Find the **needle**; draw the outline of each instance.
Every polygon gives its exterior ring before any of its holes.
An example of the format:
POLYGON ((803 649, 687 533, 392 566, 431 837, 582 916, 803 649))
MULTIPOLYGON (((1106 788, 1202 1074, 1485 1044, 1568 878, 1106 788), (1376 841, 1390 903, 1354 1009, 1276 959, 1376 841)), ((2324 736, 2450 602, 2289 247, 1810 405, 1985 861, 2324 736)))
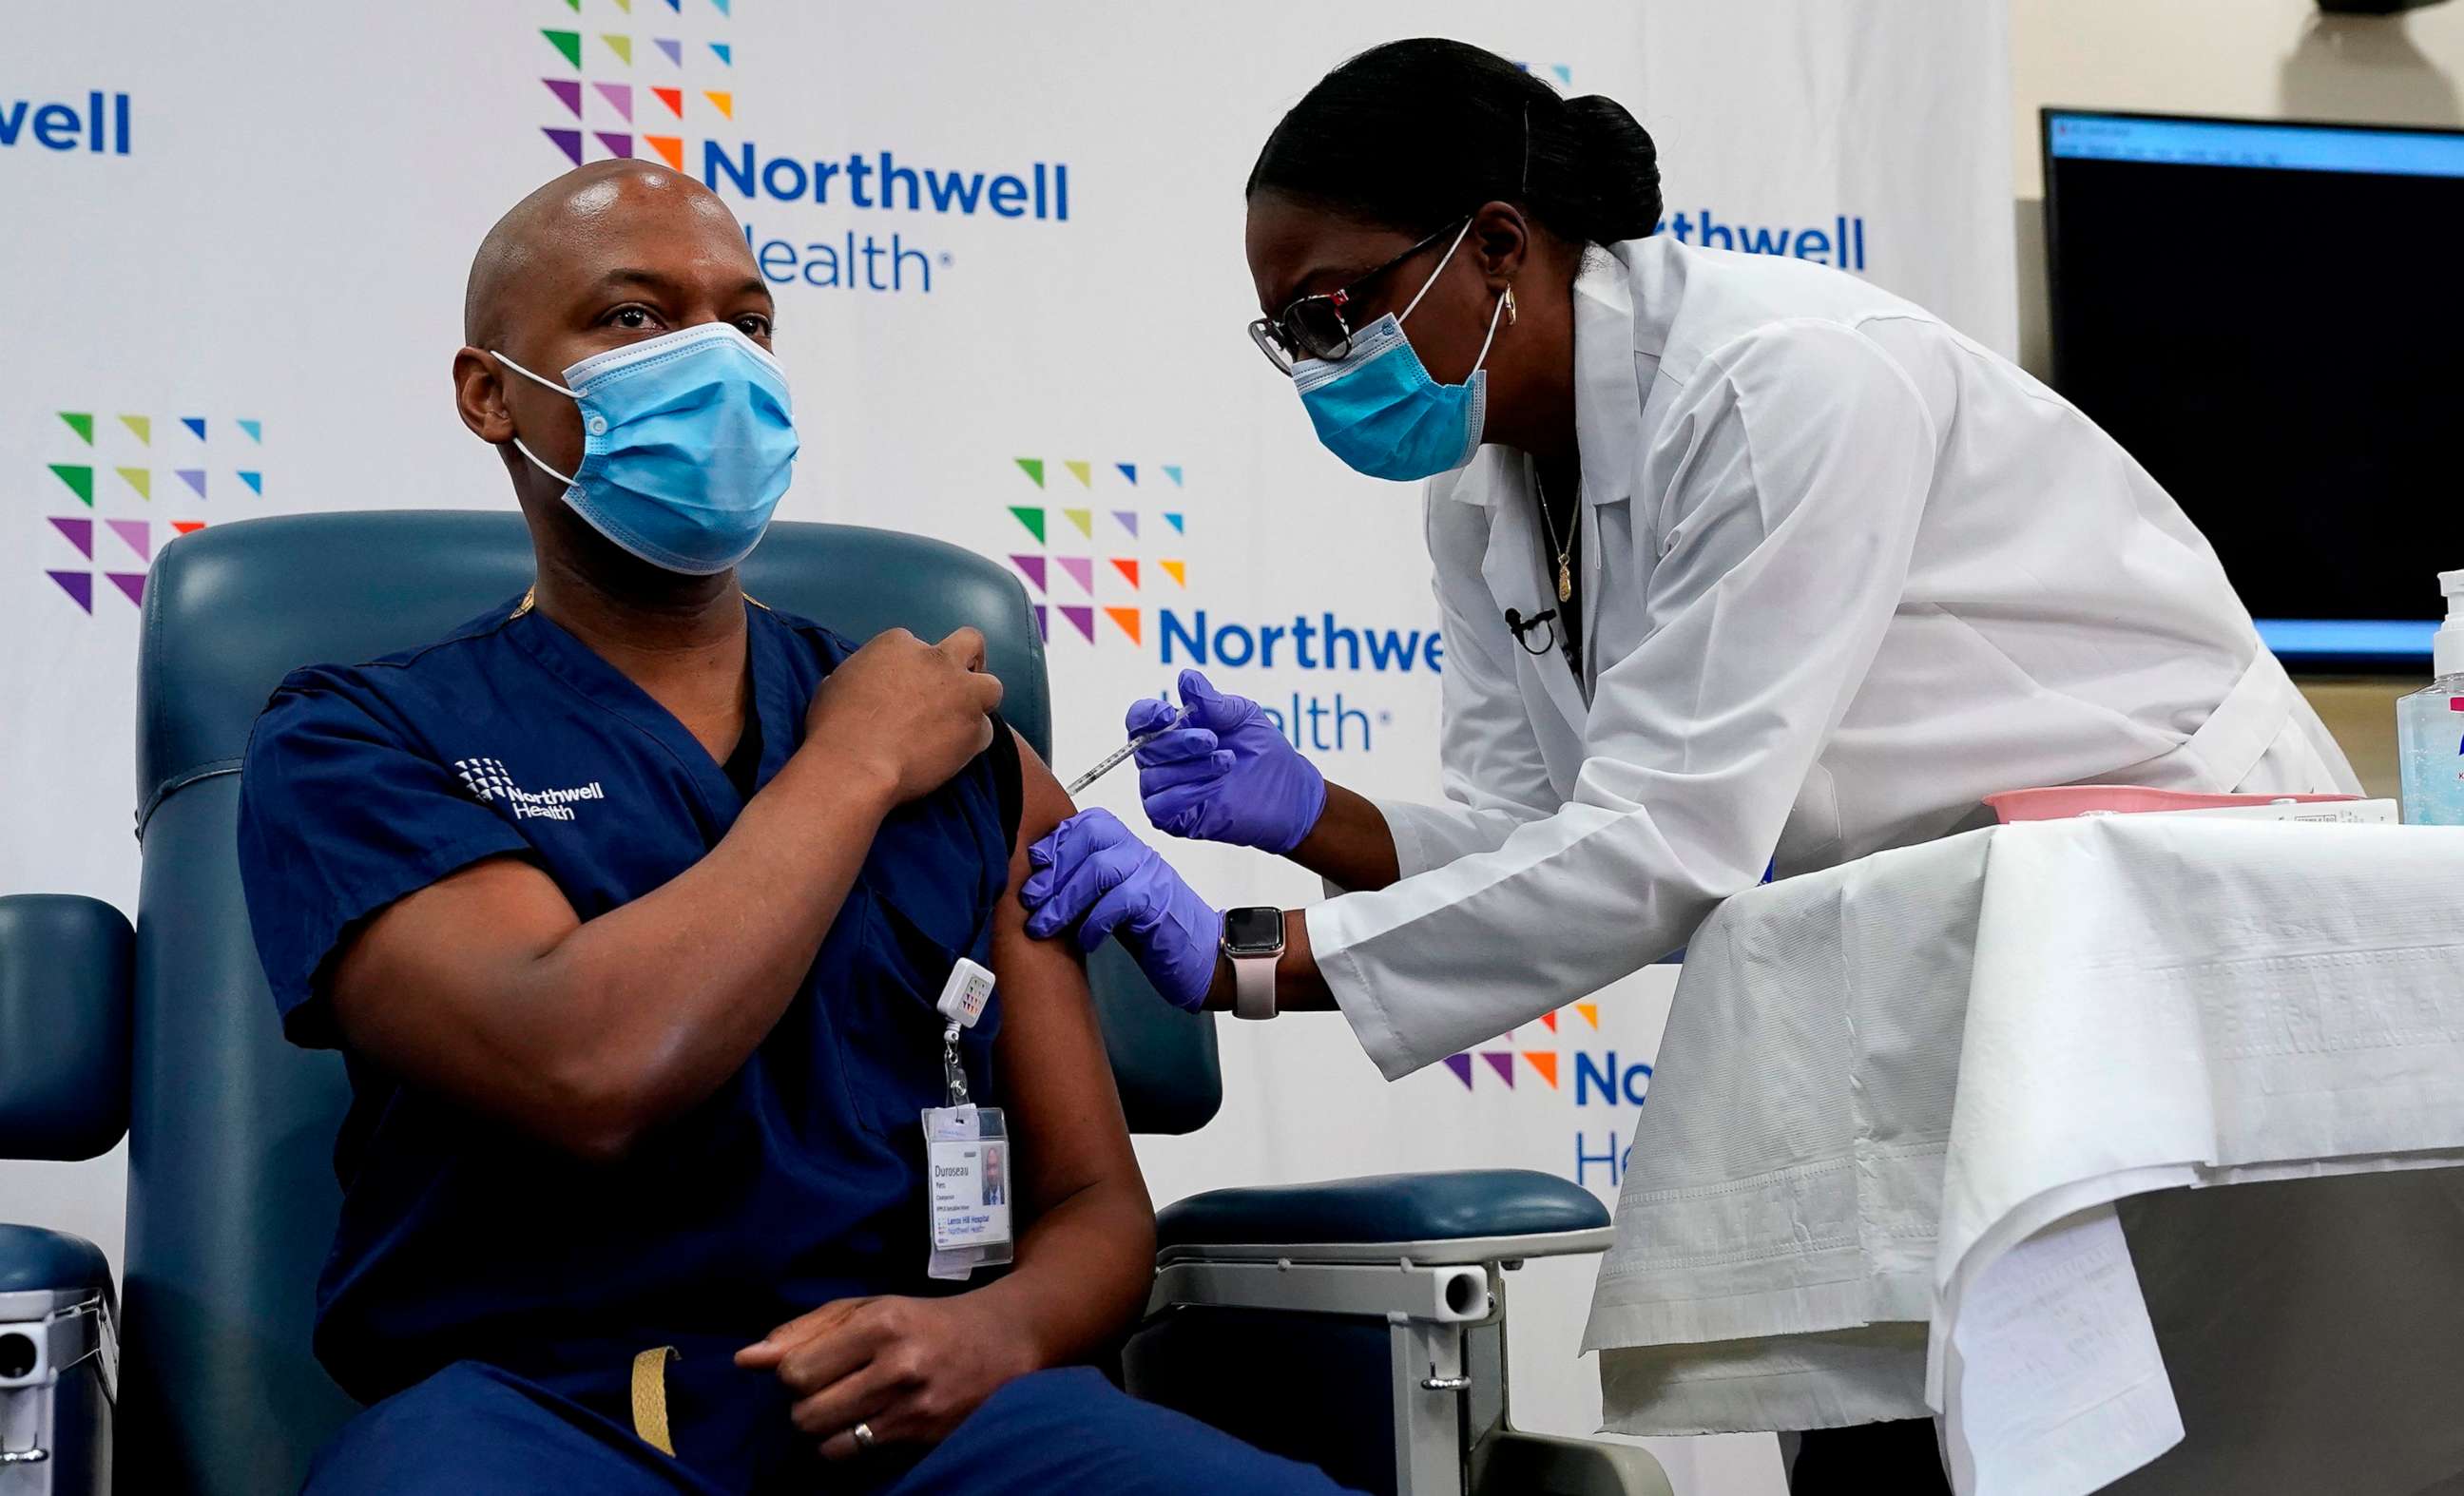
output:
POLYGON ((1184 724, 1188 715, 1187 708, 1183 709, 1162 726, 1133 737, 1123 746, 1108 756, 1066 787, 1066 793, 1073 797, 1133 756, 1137 750, 1155 738, 1184 724))

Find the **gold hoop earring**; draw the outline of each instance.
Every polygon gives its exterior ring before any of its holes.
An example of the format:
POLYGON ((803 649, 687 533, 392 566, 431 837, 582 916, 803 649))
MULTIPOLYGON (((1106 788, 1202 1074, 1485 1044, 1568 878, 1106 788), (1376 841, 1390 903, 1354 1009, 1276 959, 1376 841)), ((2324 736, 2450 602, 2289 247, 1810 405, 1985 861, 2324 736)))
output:
POLYGON ((1504 296, 1505 309, 1507 325, 1512 326, 1517 319, 1517 306, 1512 287, 1508 286, 1506 290, 1504 296))

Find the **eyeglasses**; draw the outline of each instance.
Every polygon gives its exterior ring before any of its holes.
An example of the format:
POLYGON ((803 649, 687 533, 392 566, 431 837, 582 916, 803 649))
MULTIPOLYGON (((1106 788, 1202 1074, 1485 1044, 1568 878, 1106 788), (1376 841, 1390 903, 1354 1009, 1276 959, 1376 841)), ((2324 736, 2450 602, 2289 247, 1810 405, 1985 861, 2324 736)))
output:
POLYGON ((1339 361, 1351 353, 1353 331, 1343 313, 1346 306, 1381 277, 1466 225, 1468 218, 1454 220, 1336 291, 1299 297, 1275 317, 1255 319, 1247 327, 1253 341, 1280 372, 1289 376, 1299 359, 1339 361))

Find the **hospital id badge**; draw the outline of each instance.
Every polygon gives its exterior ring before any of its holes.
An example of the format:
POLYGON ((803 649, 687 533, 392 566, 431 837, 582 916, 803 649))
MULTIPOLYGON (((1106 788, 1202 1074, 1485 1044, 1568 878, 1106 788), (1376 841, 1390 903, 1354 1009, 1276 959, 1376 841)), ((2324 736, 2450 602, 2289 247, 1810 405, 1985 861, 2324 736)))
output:
POLYGON ((935 1279, 964 1280, 979 1266, 1006 1265, 1013 1260, 1010 1197, 1014 1179, 1011 1150, 1001 1108, 966 1105, 925 1110, 922 1115, 926 1143, 932 1249, 927 1273, 935 1279))

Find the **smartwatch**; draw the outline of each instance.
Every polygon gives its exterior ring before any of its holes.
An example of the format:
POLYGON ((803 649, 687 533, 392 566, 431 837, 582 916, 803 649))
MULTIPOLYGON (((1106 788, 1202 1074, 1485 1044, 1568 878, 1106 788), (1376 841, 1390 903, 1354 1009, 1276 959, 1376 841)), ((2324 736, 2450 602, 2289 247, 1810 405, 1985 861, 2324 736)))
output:
POLYGON ((1224 913, 1221 949, 1232 965, 1235 979, 1234 1012, 1243 1020, 1268 1020, 1277 1014, 1275 976, 1278 962, 1286 944, 1283 910, 1271 907, 1254 906, 1231 909, 1224 913))

